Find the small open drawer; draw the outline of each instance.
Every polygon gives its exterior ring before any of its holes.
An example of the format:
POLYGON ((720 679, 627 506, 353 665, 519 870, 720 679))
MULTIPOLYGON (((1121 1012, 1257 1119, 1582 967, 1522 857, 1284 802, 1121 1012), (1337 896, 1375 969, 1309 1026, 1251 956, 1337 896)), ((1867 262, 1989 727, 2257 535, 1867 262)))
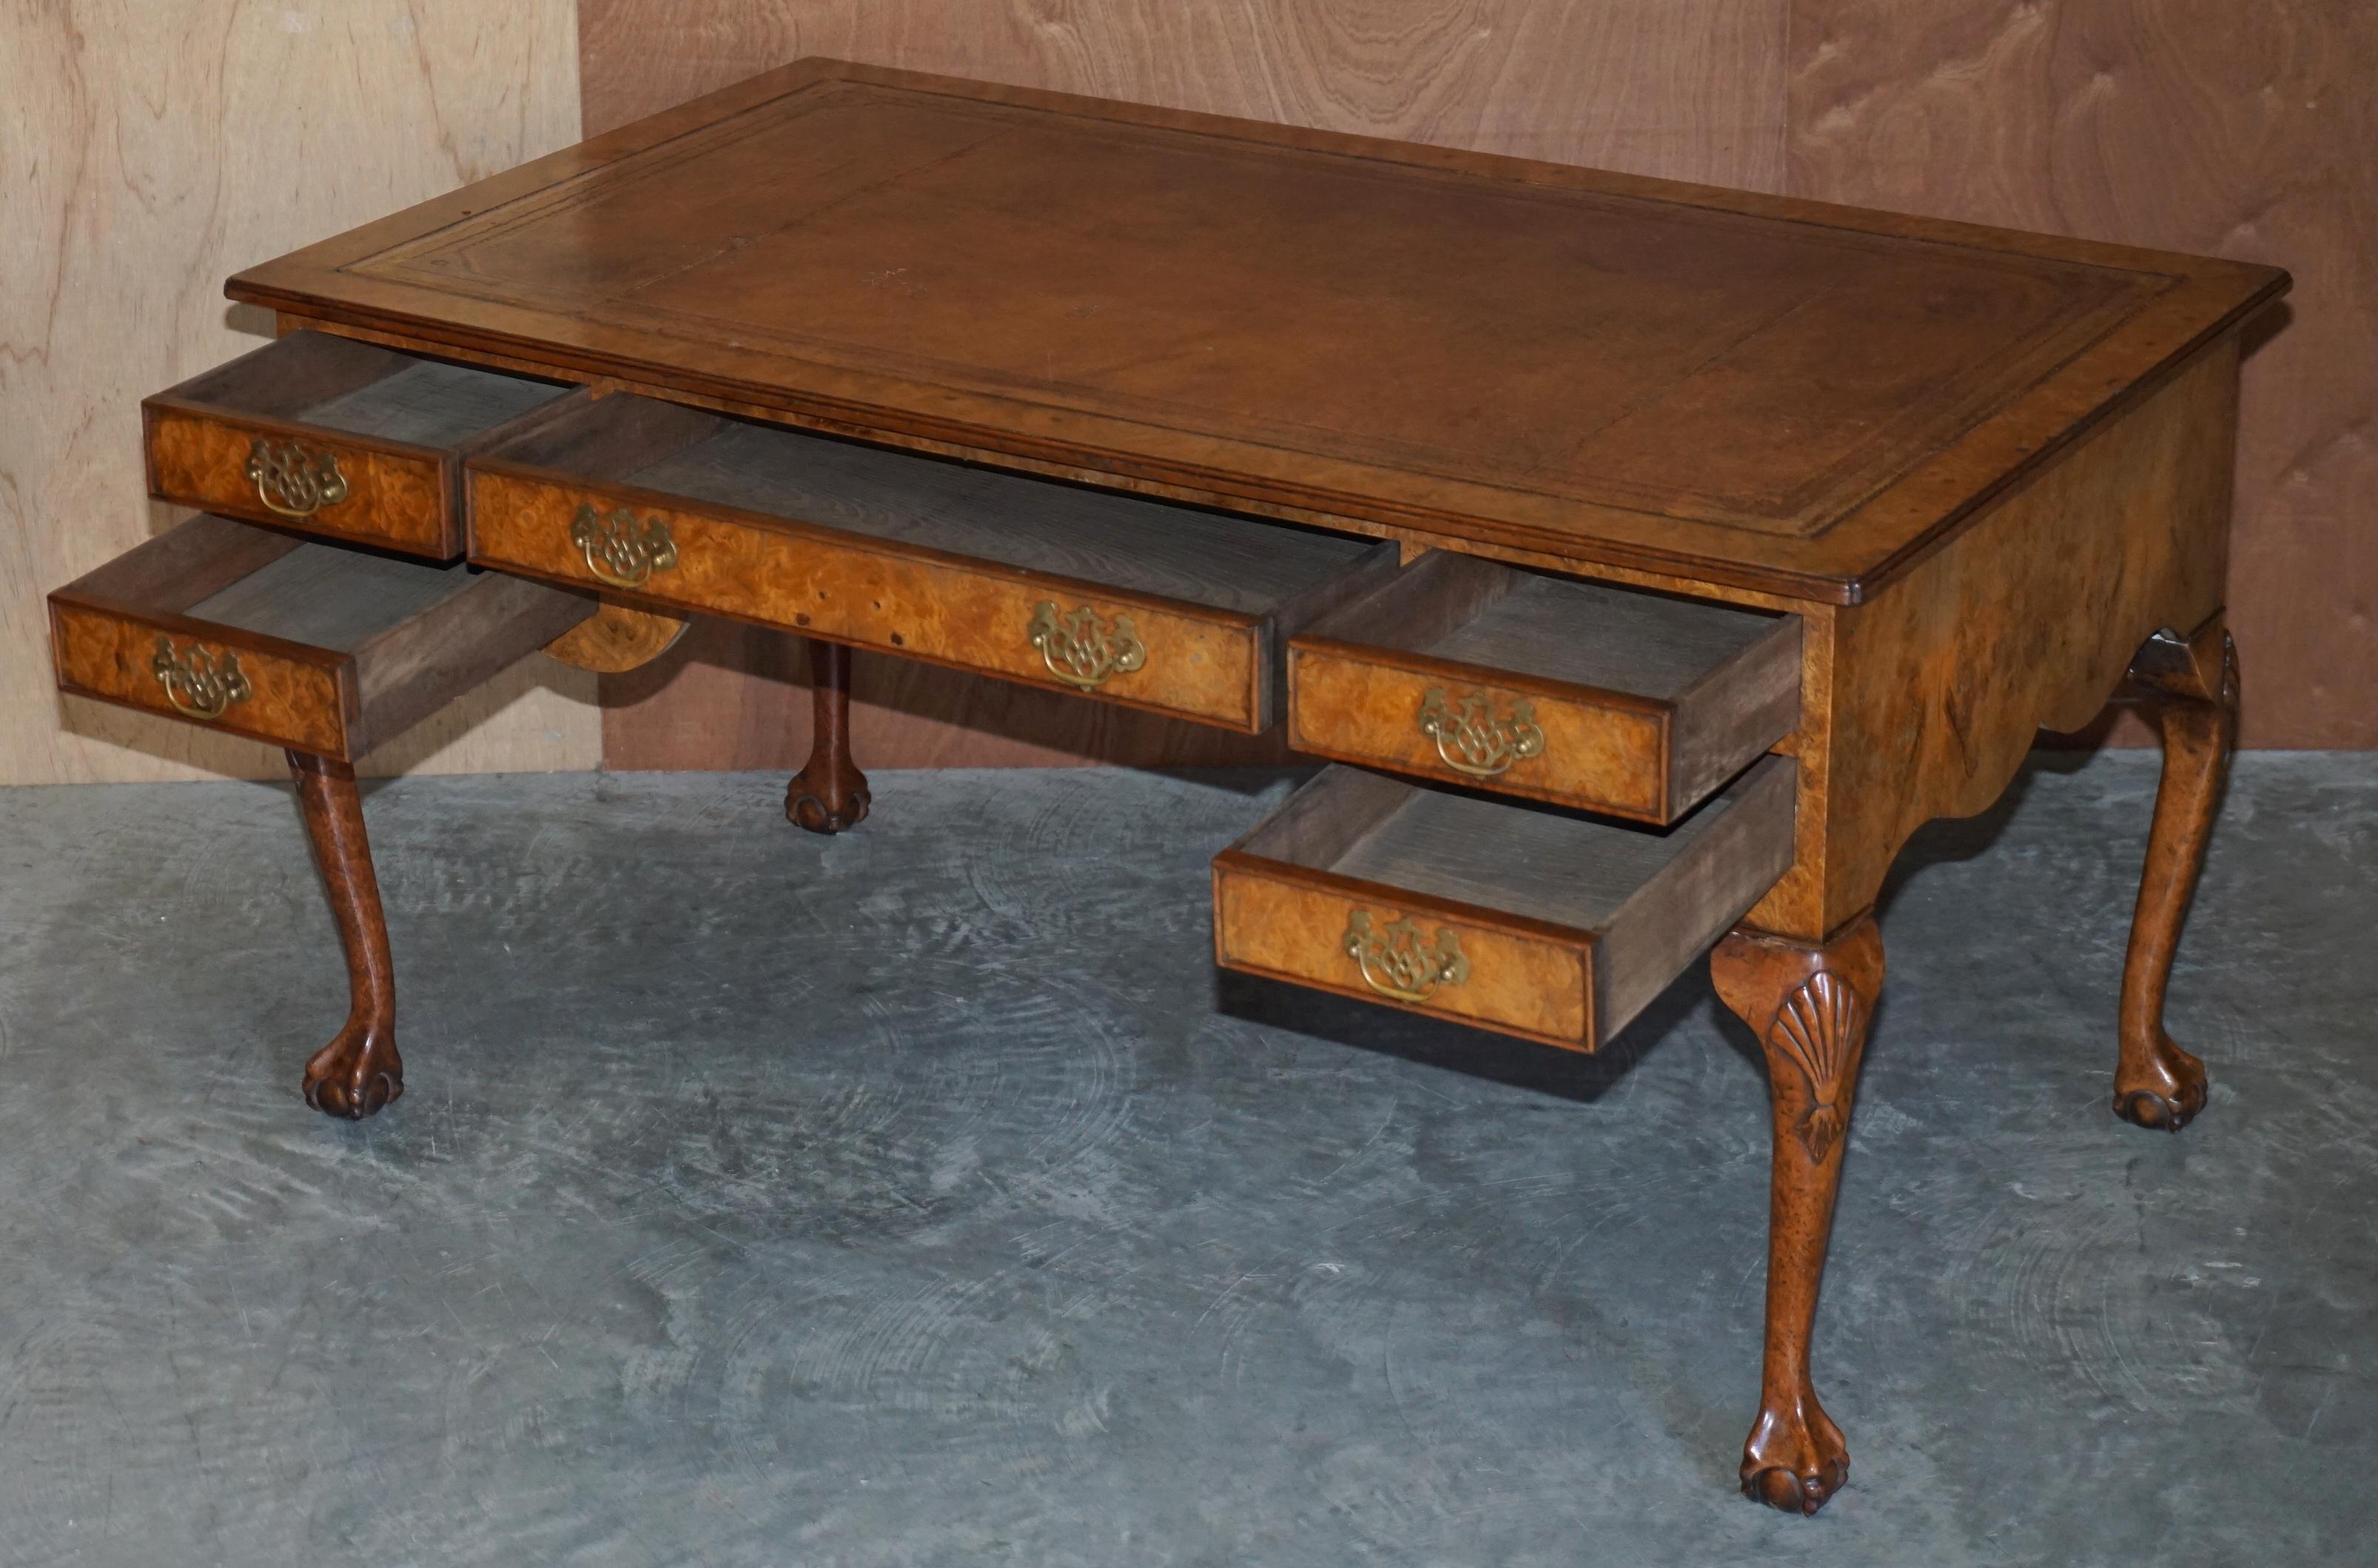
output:
POLYGON ((50 594, 54 664, 61 688, 350 762, 592 616, 599 605, 594 597, 454 566, 432 566, 299 539, 218 516, 201 514, 50 594))
POLYGON ((1800 632, 1799 618, 1534 573, 1440 550, 1428 554, 1385 586, 1310 626, 1291 643, 1291 746, 1313 754, 1652 822, 1673 822, 1797 725, 1800 632))
POLYGON ((1213 863, 1216 952, 1223 966, 1450 1018, 1549 1044, 1595 1051, 1759 899, 1792 863, 1796 763, 1770 756, 1679 825, 1662 832, 1408 783, 1349 767, 1329 767, 1213 863))
POLYGON ((440 361, 322 333, 301 330, 146 400, 142 404, 150 488, 162 500, 448 560, 463 554, 460 458, 484 433, 570 390, 552 383, 440 361))
POLYGON ((1088 489, 806 434, 635 396, 581 397, 523 425, 469 461, 472 559, 675 608, 708 612, 1256 734, 1278 720, 1283 636, 1395 570, 1394 546, 1088 489))

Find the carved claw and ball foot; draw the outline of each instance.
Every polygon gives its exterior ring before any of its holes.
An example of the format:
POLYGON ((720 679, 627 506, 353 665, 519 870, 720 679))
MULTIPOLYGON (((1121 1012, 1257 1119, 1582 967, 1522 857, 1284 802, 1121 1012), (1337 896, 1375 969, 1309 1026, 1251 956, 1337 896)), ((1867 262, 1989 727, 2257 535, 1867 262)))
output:
POLYGON ((351 998, 350 1017, 337 1035, 306 1061, 301 1085, 306 1104, 328 1114, 354 1120, 374 1114, 402 1095, 403 1068, 394 1039, 394 987, 387 932, 352 766, 333 760, 291 750, 287 755, 306 824, 329 897, 349 973, 351 998))
POLYGON ((402 1065, 394 1044, 392 1031, 386 1019, 353 1018, 338 1035, 307 1059, 301 1087, 307 1105, 330 1116, 357 1120, 374 1114, 399 1097, 402 1091, 402 1065))
POLYGON ((848 722, 850 651, 843 645, 812 640, 811 646, 813 696, 813 749, 808 763, 791 781, 785 798, 787 820, 809 832, 832 834, 851 829, 866 817, 871 800, 864 776, 850 760, 848 722))
POLYGON ((1724 939, 1711 955, 1711 976, 1721 999, 1754 1031, 1765 1057, 1770 1080, 1771 1124, 1771 1221, 1761 1404, 1745 1447, 1739 1476, 1746 1496, 1789 1512, 1813 1515, 1846 1481, 1850 1461, 1845 1441, 1817 1398, 1809 1371, 1809 1343, 1868 1024, 1885 969, 1880 938, 1869 916, 1860 917, 1822 945, 1796 943, 1742 927, 1724 939))
POLYGON ((2234 646, 2218 615, 2188 639, 2160 631, 2141 647, 2128 677, 2160 719, 2165 757, 2122 982, 2113 1109, 2117 1115, 2142 1127, 2177 1131, 2200 1113, 2206 1100, 2206 1076, 2202 1061, 2175 1044, 2164 1027, 2165 994, 2179 939, 2194 891, 2234 742, 2239 677, 2234 646))
POLYGON ((2207 1074, 2200 1059, 2180 1047, 2158 1027, 2152 1039, 2135 1046, 2126 1037, 2118 1067, 2112 1107, 2118 1118, 2144 1128, 2176 1132, 2190 1123, 2206 1104, 2208 1087, 2207 1074))

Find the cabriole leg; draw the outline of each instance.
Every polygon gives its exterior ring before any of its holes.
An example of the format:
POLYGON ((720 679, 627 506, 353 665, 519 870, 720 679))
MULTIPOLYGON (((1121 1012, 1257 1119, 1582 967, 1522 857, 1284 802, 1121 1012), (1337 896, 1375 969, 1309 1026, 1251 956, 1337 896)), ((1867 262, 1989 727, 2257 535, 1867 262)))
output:
POLYGON ((1819 1402, 1809 1373, 1809 1343, 1867 1028, 1884 977, 1881 940, 1870 916, 1862 916, 1823 945, 1807 945, 1737 928, 1711 953, 1711 975, 1720 998, 1752 1028, 1763 1049, 1770 1081, 1772 1137, 1770 1238, 1761 1404, 1745 1447, 1739 1474, 1746 1495, 1783 1510, 1812 1515, 1845 1483, 1849 1462, 1845 1441, 1819 1402))
POLYGON ((2165 995, 2179 937, 2191 903, 2234 744, 2238 685, 2235 648, 2218 616, 2190 639, 2161 631, 2141 646, 2128 676, 2159 717, 2165 757, 2125 966, 2119 1017, 2119 1052, 2112 1107, 2118 1115, 2141 1126, 2176 1131, 2194 1118, 2206 1101, 2206 1079, 2202 1061, 2174 1043, 2164 1027, 2165 995))
POLYGON ((811 758, 789 784, 786 799, 787 816, 797 825, 814 833, 836 833, 851 828, 867 816, 871 799, 865 778, 850 759, 848 718, 850 650, 844 645, 812 640, 811 645, 813 694, 813 739, 811 758))
POLYGON ((342 1030, 306 1062, 302 1084, 306 1103, 331 1116, 360 1119, 399 1098, 402 1091, 402 1066, 394 1039, 394 988, 387 930, 364 824, 354 773, 348 763, 292 750, 287 755, 308 833, 327 891, 349 973, 352 1011, 342 1030))

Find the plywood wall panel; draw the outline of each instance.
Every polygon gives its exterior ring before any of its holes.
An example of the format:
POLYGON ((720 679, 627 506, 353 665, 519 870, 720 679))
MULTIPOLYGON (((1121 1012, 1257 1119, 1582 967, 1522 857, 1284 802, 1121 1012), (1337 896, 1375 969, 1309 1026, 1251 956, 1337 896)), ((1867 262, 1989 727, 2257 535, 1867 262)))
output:
MULTIPOLYGON (((226 305, 221 281, 233 271, 576 140, 580 122, 573 0, 341 0, 337 5, 193 0, 151 4, 12 0, 0 6, 0 52, 10 98, 0 122, 0 783, 147 779, 213 772, 264 777, 284 772, 278 754, 258 746, 56 694, 51 678, 42 595, 181 516, 145 499, 139 448, 138 399, 264 341, 270 320, 226 305)), ((539 659, 375 755, 371 771, 584 768, 599 762, 600 733, 589 677, 539 659)))
POLYGON ((1793 0, 1788 186, 1793 194, 2277 263, 2296 275, 2292 300, 2262 325, 2247 369, 2228 603, 2245 674, 2242 742, 2252 747, 2378 747, 2378 656, 2371 652, 2378 580, 2378 7, 2346 0, 1944 0, 1919 7, 1881 0, 1793 0))
MULTIPOLYGON (((1777 189, 1782 176, 1785 0, 1267 0, 1210 5, 1158 0, 582 0, 582 66, 587 129, 608 128, 802 55, 815 54, 1754 188, 1777 189)), ((855 661, 854 747, 860 766, 994 765, 1108 760, 1150 765, 1257 760, 1279 755, 1276 745, 862 652, 855 661)), ((719 627, 690 637, 664 665, 607 683, 606 756, 610 767, 796 767, 807 751, 806 663, 788 638, 719 627)))

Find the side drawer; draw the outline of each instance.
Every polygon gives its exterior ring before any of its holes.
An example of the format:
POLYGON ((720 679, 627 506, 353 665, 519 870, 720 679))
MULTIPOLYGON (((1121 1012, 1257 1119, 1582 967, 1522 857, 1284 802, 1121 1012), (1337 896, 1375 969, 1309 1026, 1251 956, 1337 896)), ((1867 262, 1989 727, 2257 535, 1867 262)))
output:
POLYGON ((1150 501, 811 435, 632 396, 581 397, 469 460, 471 559, 657 605, 707 612, 1256 734, 1278 721, 1284 635, 1395 571, 1393 545, 1150 501))
POLYGON ((1796 765, 1790 758, 1768 757, 1677 826, 1662 832, 1411 784, 1347 767, 1328 768, 1213 864, 1216 956, 1223 966, 1440 1016, 1568 1048, 1597 1050, 1759 900, 1792 862, 1796 765))
POLYGON ((1440 550, 1426 556, 1385 586, 1310 626, 1290 643, 1291 746, 1316 755, 1656 823, 1674 822, 1798 724, 1799 618, 1525 571, 1440 550))
POLYGON ((55 670, 62 689, 351 762, 595 613, 595 598, 456 566, 433 566, 299 539, 219 516, 201 514, 49 595, 55 670))
POLYGON ((487 431, 567 393, 570 389, 538 380, 440 361, 322 333, 300 330, 146 400, 142 405, 150 489, 162 500, 440 559, 458 559, 463 547, 460 459, 487 431))

